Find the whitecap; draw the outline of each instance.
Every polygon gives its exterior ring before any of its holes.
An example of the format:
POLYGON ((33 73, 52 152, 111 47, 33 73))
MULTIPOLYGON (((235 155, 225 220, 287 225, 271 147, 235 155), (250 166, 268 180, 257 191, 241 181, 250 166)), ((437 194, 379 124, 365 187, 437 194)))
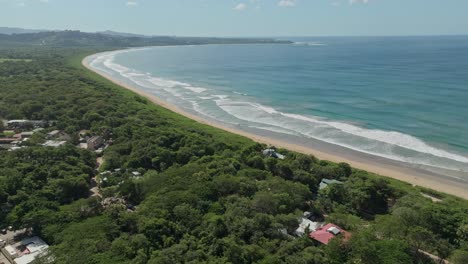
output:
POLYGON ((189 86, 185 86, 184 88, 193 92, 197 93, 201 93, 207 91, 207 89, 206 88, 198 87, 189 86))

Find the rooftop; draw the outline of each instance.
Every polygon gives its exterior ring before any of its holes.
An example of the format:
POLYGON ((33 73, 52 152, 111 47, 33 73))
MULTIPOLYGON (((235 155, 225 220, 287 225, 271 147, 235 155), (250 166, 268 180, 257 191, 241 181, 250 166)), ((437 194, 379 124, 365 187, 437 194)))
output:
POLYGON ((60 133, 60 130, 54 130, 50 132, 46 135, 50 136, 54 136, 60 133))
POLYGON ((322 181, 320 183, 319 188, 320 190, 325 188, 329 186, 327 185, 334 184, 343 184, 343 182, 337 180, 331 179, 322 179, 322 181))
POLYGON ((307 228, 308 228, 310 232, 312 232, 316 230, 322 226, 324 224, 320 222, 314 222, 306 218, 302 217, 300 220, 299 226, 295 231, 295 235, 300 236, 304 235, 307 228))
POLYGON ((49 140, 47 141, 43 144, 42 145, 46 147, 59 147, 67 143, 65 142, 67 141, 57 141, 49 140))
POLYGON ((345 240, 348 240, 351 236, 351 234, 343 229, 342 229, 336 225, 330 223, 326 225, 309 234, 309 237, 323 244, 327 245, 330 241, 332 239, 338 235, 342 234, 345 240))
POLYGON ((285 159, 285 156, 279 153, 274 149, 266 149, 262 151, 263 154, 268 156, 280 159, 285 159))
POLYGON ((42 239, 36 236, 34 237, 27 238, 21 241, 21 245, 25 246, 29 251, 31 253, 37 252, 39 251, 43 251, 49 247, 42 239))

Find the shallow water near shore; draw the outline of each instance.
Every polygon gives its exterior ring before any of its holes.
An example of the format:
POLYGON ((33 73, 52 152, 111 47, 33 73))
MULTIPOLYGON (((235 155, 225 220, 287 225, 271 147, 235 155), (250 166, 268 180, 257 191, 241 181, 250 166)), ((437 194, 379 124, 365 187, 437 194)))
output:
POLYGON ((422 168, 466 180, 468 172, 468 44, 468 37, 416 37, 388 38, 317 38, 297 39, 294 45, 218 45, 159 47, 135 49, 98 54, 88 59, 91 67, 135 86, 187 111, 240 129, 287 138, 293 142, 321 141, 343 148, 403 163, 413 168, 422 168))

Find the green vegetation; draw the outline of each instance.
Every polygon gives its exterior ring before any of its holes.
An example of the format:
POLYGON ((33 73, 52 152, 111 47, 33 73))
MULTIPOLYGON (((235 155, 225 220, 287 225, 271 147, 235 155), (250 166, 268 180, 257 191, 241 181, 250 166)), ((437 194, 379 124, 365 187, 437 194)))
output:
POLYGON ((16 59, 4 58, 0 58, 0 63, 7 62, 30 62, 33 60, 27 59, 16 59))
POLYGON ((101 190, 104 197, 118 197, 137 207, 134 211, 119 202, 104 206, 99 197, 89 197, 90 178, 95 175, 95 153, 78 149, 71 144, 54 149, 34 145, 20 150, 0 153, 0 197, 2 205, 0 225, 30 228, 49 243, 55 263, 336 263, 435 263, 419 250, 453 259, 453 263, 466 263, 468 252, 468 202, 448 195, 437 194, 442 201, 436 203, 421 195, 421 190, 404 183, 350 168, 347 164, 336 164, 285 150, 278 150, 287 157, 281 160, 263 156, 261 152, 265 147, 248 139, 203 125, 162 108, 84 69, 80 64, 82 57, 96 50, 68 49, 27 48, 0 50, 0 57, 15 58, 31 58, 31 62, 13 61, 0 64, 0 119, 34 119, 57 120, 56 127, 71 135, 76 144, 78 131, 85 129, 114 142, 104 153, 104 163, 100 171, 123 169, 101 190), (321 245, 306 237, 294 238, 280 231, 285 228, 291 235, 298 225, 298 219, 306 210, 328 222, 333 222, 353 233, 352 238, 346 242, 334 238, 328 246, 321 245), (318 184, 324 177, 345 182, 318 191, 318 184), (131 171, 141 171, 143 178, 132 178, 131 171))

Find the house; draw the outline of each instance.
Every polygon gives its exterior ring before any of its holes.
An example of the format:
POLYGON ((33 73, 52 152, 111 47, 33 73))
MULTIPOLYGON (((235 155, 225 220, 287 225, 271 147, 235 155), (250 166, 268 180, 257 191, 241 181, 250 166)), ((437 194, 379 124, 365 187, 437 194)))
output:
POLYGON ((27 138, 31 137, 34 133, 35 132, 22 132, 20 134, 22 139, 23 138, 27 138))
POLYGON ((91 137, 89 136, 91 132, 88 130, 80 130, 79 133, 79 142, 82 143, 86 144, 87 140, 91 137))
POLYGON ((48 140, 46 142, 42 144, 43 146, 48 147, 59 147, 64 145, 68 142, 64 141, 60 141, 48 140))
POLYGON ((67 141, 71 139, 70 136, 63 131, 59 130, 54 130, 48 133, 47 132, 46 138, 49 139, 58 139, 62 140, 67 141))
POLYGON ((55 138, 62 132, 59 130, 54 130, 48 133, 47 134, 47 138, 50 139, 55 138))
POLYGON ((26 126, 26 125, 28 121, 29 120, 11 120, 7 121, 7 127, 10 128, 19 128, 25 126, 26 126))
POLYGON ((277 150, 274 149, 266 149, 262 151, 263 155, 268 156, 275 158, 277 158, 283 160, 285 159, 285 156, 275 151, 277 150))
POLYGON ((16 141, 19 139, 15 138, 0 138, 0 144, 14 144, 12 143, 16 141))
POLYGON ((102 137, 98 136, 94 136, 87 140, 87 146, 88 150, 97 150, 100 146, 104 144, 104 139, 102 137))
POLYGON ((13 146, 8 149, 9 152, 18 150, 24 148, 24 147, 13 146))
POLYGON ((25 128, 29 126, 29 127, 38 128, 44 127, 48 125, 48 122, 43 120, 11 120, 7 122, 7 126, 8 128, 17 129, 25 128))
POLYGON ((4 255, 11 263, 18 264, 27 264, 31 263, 38 257, 47 254, 49 246, 39 237, 35 236, 36 237, 29 237, 24 239, 20 242, 16 244, 12 245, 8 245, 3 248, 2 251, 4 255))
POLYGON ((343 184, 343 182, 337 180, 329 179, 322 179, 321 183, 320 181, 319 189, 321 190, 326 188, 331 184, 343 184))
POLYGON ((3 248, 2 247, 2 252, 5 257, 12 262, 13 262, 13 259, 18 257, 18 253, 17 252, 12 245, 8 245, 3 248))
POLYGON ((302 217, 300 220, 299 227, 295 230, 294 234, 299 237, 304 235, 305 234, 307 229, 311 232, 315 231, 323 225, 323 223, 319 222, 314 222, 306 218, 302 217))
POLYGON ((21 246, 21 248, 25 248, 25 250, 21 253, 24 254, 13 261, 17 264, 28 264, 34 261, 36 257, 42 256, 46 254, 47 254, 49 246, 40 238, 36 236, 37 237, 33 237, 27 238, 25 239, 20 242, 21 246))
POLYGON ((351 236, 351 234, 343 229, 339 227, 336 225, 330 223, 320 228, 309 234, 309 237, 323 244, 328 245, 331 239, 332 239, 340 235, 342 235, 344 240, 348 240, 351 236))

